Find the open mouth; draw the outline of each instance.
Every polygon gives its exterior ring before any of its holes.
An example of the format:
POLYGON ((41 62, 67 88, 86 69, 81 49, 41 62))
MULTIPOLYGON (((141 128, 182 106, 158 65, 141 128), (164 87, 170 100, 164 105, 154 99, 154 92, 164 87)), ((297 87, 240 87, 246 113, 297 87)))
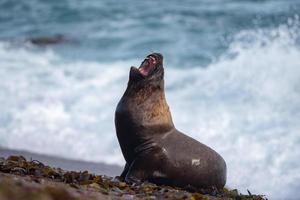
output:
POLYGON ((154 55, 151 55, 147 56, 138 69, 140 73, 144 76, 150 75, 149 74, 154 68, 158 61, 157 60, 154 55))
POLYGON ((153 76, 154 75, 158 76, 161 75, 163 76, 163 58, 162 54, 158 53, 152 53, 145 58, 139 67, 131 66, 130 71, 130 80, 139 80, 149 78, 153 76))

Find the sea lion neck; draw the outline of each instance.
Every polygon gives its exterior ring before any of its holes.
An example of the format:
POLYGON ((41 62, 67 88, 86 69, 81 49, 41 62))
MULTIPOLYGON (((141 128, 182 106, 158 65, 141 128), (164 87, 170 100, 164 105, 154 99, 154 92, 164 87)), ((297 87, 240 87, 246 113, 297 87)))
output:
POLYGON ((129 84, 120 102, 121 107, 122 111, 118 105, 118 112, 125 112, 132 121, 137 127, 143 127, 146 129, 150 129, 154 131, 156 126, 164 127, 165 130, 170 129, 174 127, 168 105, 166 101, 164 89, 164 81, 162 80, 153 84, 129 84))

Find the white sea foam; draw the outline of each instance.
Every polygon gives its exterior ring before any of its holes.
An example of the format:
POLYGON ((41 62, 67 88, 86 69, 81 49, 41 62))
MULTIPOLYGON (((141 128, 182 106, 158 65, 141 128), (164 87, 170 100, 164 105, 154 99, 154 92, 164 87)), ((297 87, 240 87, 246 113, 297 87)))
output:
POLYGON ((295 194, 300 185, 300 164, 298 160, 300 153, 300 122, 300 49, 294 44, 295 38, 286 25, 270 32, 255 32, 249 31, 243 32, 236 36, 236 40, 231 45, 227 53, 233 57, 224 56, 217 62, 204 69, 196 68, 192 71, 175 70, 171 69, 166 73, 170 88, 168 95, 175 122, 178 128, 218 150, 226 159, 228 167, 228 186, 247 189, 254 192, 265 193, 271 197, 280 199, 289 196, 291 192, 295 194), (172 87, 182 80, 187 84, 172 87), (250 43, 246 44, 244 39, 251 39, 250 43))
MULTIPOLYGON (((215 149, 225 158, 228 168, 228 186, 254 192, 267 194, 271 198, 280 198, 299 195, 300 179, 300 122, 300 51, 295 43, 298 36, 289 26, 282 26, 276 29, 265 31, 244 31, 236 36, 225 55, 205 68, 196 67, 191 69, 166 67, 166 79, 167 97, 177 128, 215 149)), ((50 50, 37 52, 27 48, 14 48, 4 43, 0 43, 0 101, 1 105, 0 120, 0 145, 11 148, 17 148, 71 158, 120 164, 124 164, 115 134, 113 119, 115 107, 126 86, 129 67, 138 61, 123 61, 112 63, 102 63, 82 61, 66 61, 50 50)))

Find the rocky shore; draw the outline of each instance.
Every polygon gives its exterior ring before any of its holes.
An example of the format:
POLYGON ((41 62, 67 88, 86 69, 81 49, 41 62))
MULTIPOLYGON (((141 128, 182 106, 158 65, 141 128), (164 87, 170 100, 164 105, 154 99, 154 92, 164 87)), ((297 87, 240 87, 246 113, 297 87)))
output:
POLYGON ((39 161, 35 160, 27 160, 22 156, 12 156, 5 158, 0 158, 0 200, 29 200, 33 199, 46 200, 58 200, 103 199, 178 199, 201 200, 219 200, 223 199, 230 200, 262 200, 266 198, 262 195, 255 195, 250 193, 247 195, 240 194, 237 190, 231 190, 225 189, 219 190, 215 188, 207 189, 196 188, 188 187, 183 189, 166 186, 160 186, 146 182, 138 184, 127 184, 118 177, 113 178, 103 175, 98 175, 92 174, 87 171, 82 171, 78 172, 72 171, 67 171, 60 168, 55 168, 45 165, 39 161))

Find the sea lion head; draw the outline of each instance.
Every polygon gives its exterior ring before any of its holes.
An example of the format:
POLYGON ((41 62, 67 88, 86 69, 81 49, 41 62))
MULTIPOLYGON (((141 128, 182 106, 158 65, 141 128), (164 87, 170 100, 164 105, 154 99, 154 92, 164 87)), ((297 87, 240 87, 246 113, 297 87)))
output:
MULTIPOLYGON (((131 67, 130 71, 128 84, 126 90, 117 107, 117 116, 126 116, 125 118, 132 121, 128 124, 134 124, 133 127, 142 127, 152 131, 157 130, 153 127, 159 127, 159 129, 167 127, 168 129, 173 128, 172 118, 165 98, 164 85, 164 79, 163 56, 158 53, 152 53, 145 58, 139 67, 131 67)), ((138 131, 132 131, 134 133, 138 131)), ((121 117, 122 119, 125 117, 121 117)))
POLYGON ((163 60, 163 56, 159 53, 153 53, 149 55, 148 55, 141 64, 139 68, 132 66, 130 70, 129 81, 128 85, 132 85, 132 84, 141 86, 151 84, 161 84, 161 82, 163 82, 164 75, 163 60))

